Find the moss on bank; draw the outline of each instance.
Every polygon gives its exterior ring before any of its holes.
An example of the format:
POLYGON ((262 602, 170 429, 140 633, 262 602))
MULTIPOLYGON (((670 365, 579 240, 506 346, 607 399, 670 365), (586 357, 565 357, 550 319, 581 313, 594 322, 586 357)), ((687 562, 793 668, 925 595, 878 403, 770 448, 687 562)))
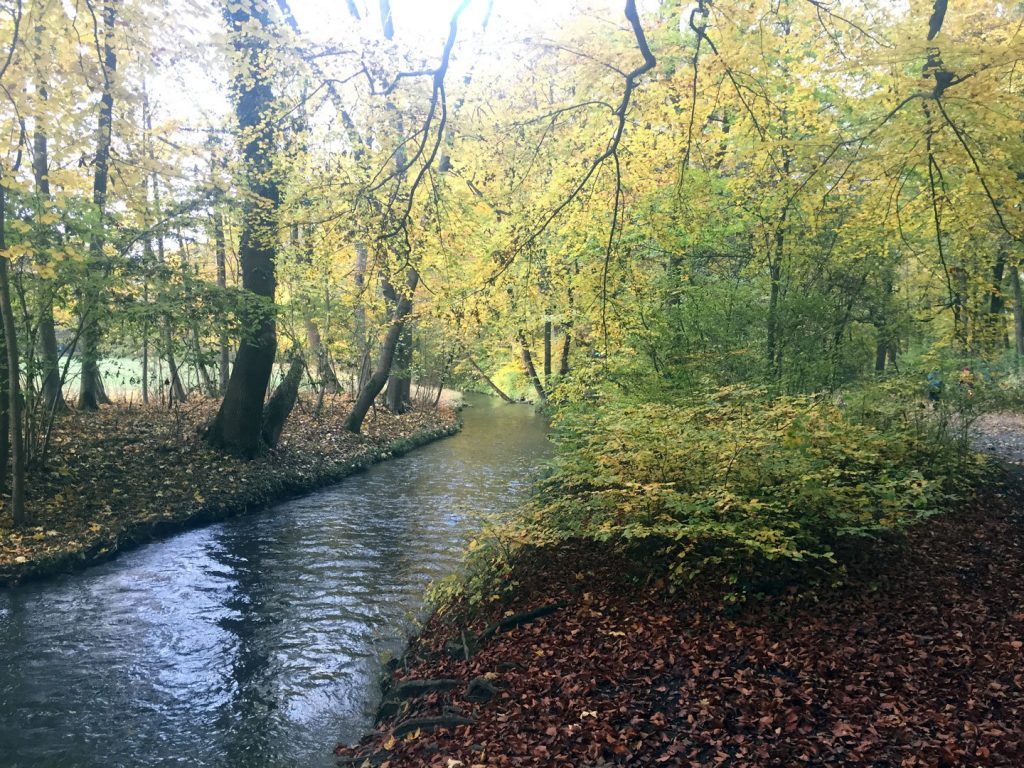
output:
POLYGON ((352 435, 341 427, 349 403, 341 395, 327 403, 318 420, 300 405, 290 419, 278 447, 249 463, 213 451, 199 438, 198 429, 212 416, 218 402, 211 400, 188 404, 179 410, 115 406, 94 414, 73 413, 61 418, 53 437, 52 459, 46 471, 34 473, 29 480, 29 508, 36 526, 14 530, 7 506, 0 510, 0 586, 81 568, 162 536, 255 510, 332 484, 375 463, 457 432, 461 424, 452 410, 417 410, 398 417, 381 411, 370 416, 363 435, 352 435))

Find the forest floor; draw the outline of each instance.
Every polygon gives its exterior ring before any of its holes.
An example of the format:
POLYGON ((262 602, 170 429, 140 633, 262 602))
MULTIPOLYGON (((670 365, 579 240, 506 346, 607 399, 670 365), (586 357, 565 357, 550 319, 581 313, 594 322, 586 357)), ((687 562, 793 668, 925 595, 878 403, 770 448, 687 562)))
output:
POLYGON ((247 511, 333 483, 365 466, 457 430, 458 420, 452 409, 416 410, 398 417, 380 410, 368 416, 362 436, 349 433, 341 425, 350 405, 345 395, 328 398, 320 418, 314 419, 301 400, 289 418, 277 448, 248 463, 211 450, 201 439, 198 430, 212 418, 220 401, 206 399, 185 403, 179 409, 117 405, 92 413, 71 412, 59 418, 51 440, 49 470, 29 475, 27 504, 34 526, 14 530, 8 506, 0 509, 0 586, 69 569, 110 557, 128 547, 164 534, 247 511))
MULTIPOLYGON (((769 597, 729 610, 713 595, 669 593, 664 584, 630 581, 631 566, 606 552, 568 547, 523 561, 513 577, 521 583, 512 601, 473 620, 433 617, 393 675, 378 729, 355 747, 337 747, 341 765, 373 765, 385 768, 507 766, 590 768, 597 766, 931 766, 1023 766, 1024 762, 1024 487, 1016 472, 1005 474, 962 508, 921 525, 902 546, 876 547, 842 586, 769 597), (513 618, 470 653, 485 626, 511 614, 513 618), (562 606, 530 622, 514 618, 539 606, 562 606)), ((1024 461, 1023 421, 994 417, 978 424, 978 445, 1000 446, 1007 459, 1024 461)))

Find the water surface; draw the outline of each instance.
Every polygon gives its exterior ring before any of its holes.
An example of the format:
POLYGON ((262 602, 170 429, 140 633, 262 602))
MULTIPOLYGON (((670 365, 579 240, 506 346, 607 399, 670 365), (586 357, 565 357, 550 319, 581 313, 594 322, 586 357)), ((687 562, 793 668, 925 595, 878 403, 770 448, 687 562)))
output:
POLYGON ((451 571, 476 513, 506 511, 523 498, 546 451, 545 424, 526 406, 510 406, 482 397, 471 399, 462 433, 356 475, 337 486, 254 515, 236 518, 157 542, 80 573, 0 591, 0 764, 3 768, 153 766, 275 767, 333 765, 331 749, 337 741, 354 741, 371 725, 381 661, 400 652, 421 611, 425 583, 451 571))

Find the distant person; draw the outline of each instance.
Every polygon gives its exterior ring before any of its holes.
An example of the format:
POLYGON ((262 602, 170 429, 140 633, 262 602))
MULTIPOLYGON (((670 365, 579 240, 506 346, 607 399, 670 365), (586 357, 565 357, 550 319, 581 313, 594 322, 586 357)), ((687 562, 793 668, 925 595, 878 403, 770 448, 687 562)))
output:
POLYGON ((928 398, 930 402, 935 403, 940 401, 943 388, 943 383, 939 374, 936 370, 927 374, 928 392, 928 398))

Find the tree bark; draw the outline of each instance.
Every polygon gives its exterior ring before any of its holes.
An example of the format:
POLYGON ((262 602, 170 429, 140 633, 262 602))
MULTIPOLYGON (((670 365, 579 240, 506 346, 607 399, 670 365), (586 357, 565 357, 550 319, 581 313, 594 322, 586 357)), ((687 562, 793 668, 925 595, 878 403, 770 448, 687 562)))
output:
POLYGON ((275 447, 279 440, 286 422, 296 402, 302 375, 305 369, 303 361, 300 357, 295 357, 292 361, 285 377, 275 390, 267 404, 264 413, 262 431, 263 440, 269 447, 275 447))
POLYGON ((98 116, 97 144, 94 162, 93 205, 97 215, 96 230, 91 237, 87 268, 92 273, 86 280, 82 290, 82 316, 83 320, 80 387, 78 407, 83 410, 97 410, 100 404, 110 402, 104 391, 99 366, 101 289, 98 280, 106 274, 104 253, 106 206, 112 127, 113 96, 111 79, 117 68, 117 59, 112 40, 117 17, 115 0, 106 0, 103 7, 103 85, 98 116))
POLYGON ((543 361, 544 381, 545 388, 548 387, 552 373, 552 324, 550 320, 546 320, 544 324, 544 357, 543 361))
MULTIPOLYGON (((214 229, 217 285, 222 291, 226 290, 226 245, 223 218, 223 214, 215 210, 214 217, 214 229)), ((218 338, 219 360, 218 378, 219 392, 222 396, 227 388, 230 361, 227 331, 222 327, 218 338)))
POLYGON ((330 363, 327 351, 324 345, 318 328, 313 320, 306 318, 305 323, 307 342, 316 360, 317 366, 317 384, 327 392, 334 393, 338 392, 340 386, 334 370, 330 363))
POLYGON ((271 86, 273 74, 268 69, 269 46, 266 38, 273 33, 269 5, 263 0, 257 0, 250 6, 226 5, 223 12, 231 34, 233 48, 241 62, 233 86, 236 118, 240 135, 244 142, 242 151, 247 191, 244 200, 239 252, 244 290, 251 294, 242 311, 243 334, 224 398, 217 415, 207 431, 206 438, 211 445, 246 458, 253 458, 260 451, 263 406, 276 352, 276 325, 274 311, 276 280, 274 262, 276 247, 280 193, 272 162, 275 147, 274 96, 271 86), (254 33, 246 30, 255 23, 260 29, 254 33))
POLYGON ((368 264, 368 250, 364 242, 357 241, 355 245, 357 259, 354 280, 356 291, 356 305, 354 315, 354 325, 355 347, 358 357, 355 368, 358 372, 356 380, 356 392, 362 391, 372 373, 369 344, 367 333, 366 310, 364 301, 365 283, 365 276, 368 264))
POLYGON ((523 366, 528 377, 532 383, 540 402, 546 401, 546 394, 535 367, 529 347, 524 333, 520 331, 517 336, 520 347, 523 366))
MULTIPOLYGON (((0 256, 0 314, 2 314, 7 374, 7 395, 9 419, 10 457, 12 462, 11 505, 13 521, 17 528, 29 523, 25 501, 25 455, 23 405, 20 387, 20 366, 16 325, 12 305, 9 275, 9 263, 7 258, 0 256)), ((0 252, 6 249, 4 230, 6 196, 4 187, 0 186, 0 252)))
POLYGON ((495 383, 478 365, 472 358, 467 357, 467 360, 484 382, 503 400, 508 403, 516 402, 500 388, 495 383))
POLYGON ((874 367, 876 372, 881 373, 885 371, 888 349, 888 342, 880 328, 877 332, 875 356, 875 363, 874 367))
MULTIPOLYGON (((781 268, 778 260, 773 260, 769 266, 770 288, 767 324, 767 361, 769 374, 772 379, 777 379, 781 373, 779 345, 780 325, 779 308, 781 268)), ((783 239, 781 229, 776 236, 778 250, 781 254, 783 239)))
POLYGON ((360 391, 356 401, 344 424, 346 429, 358 434, 366 415, 387 381, 397 347, 407 316, 412 311, 412 299, 419 281, 419 273, 411 266, 407 272, 406 289, 405 295, 399 296, 389 281, 383 280, 383 286, 386 297, 389 293, 394 299, 395 306, 392 321, 383 341, 376 365, 366 384, 360 391))
POLYGON ((571 328, 566 327, 560 357, 559 376, 564 377, 569 373, 570 369, 569 361, 570 355, 571 339, 571 328))
POLYGON ((182 283, 188 309, 186 314, 189 326, 193 351, 193 359, 203 392, 210 397, 214 397, 217 393, 217 389, 214 385, 204 362, 198 321, 193 308, 194 296, 194 288, 184 240, 179 234, 177 240, 179 248, 179 261, 182 278, 182 283))
MULTIPOLYGON (((41 289, 43 296, 40 311, 39 328, 43 403, 47 411, 56 408, 63 411, 67 407, 63 397, 59 367, 59 357, 53 313, 53 295, 52 286, 48 283, 41 289)), ((48 139, 44 132, 37 127, 33 136, 33 161, 32 165, 35 184, 41 207, 50 200, 50 191, 48 175, 48 139)), ((46 100, 46 89, 40 86, 40 98, 46 100)))
MULTIPOLYGON (((149 405, 149 319, 147 314, 143 322, 142 339, 142 353, 141 390, 143 403, 149 405)), ((144 278, 143 291, 143 303, 148 306, 149 302, 149 295, 148 276, 144 278)))
MULTIPOLYGON (((338 392, 340 387, 336 374, 332 366, 319 329, 313 318, 310 308, 303 301, 303 321, 310 350, 317 364, 317 379, 320 387, 325 388, 327 392, 334 393, 338 392)), ((307 227, 303 232, 301 245, 298 241, 298 225, 293 225, 293 244, 297 247, 301 246, 305 262, 309 265, 313 265, 312 227, 307 227)))
POLYGON ((993 266, 991 287, 988 297, 988 314, 984 331, 986 345, 993 349, 1008 346, 1008 341, 1004 314, 1006 302, 1002 291, 1002 285, 1005 273, 1007 249, 1001 246, 997 248, 995 262, 993 266))
POLYGON ((411 383, 410 368, 412 357, 412 331, 407 322, 402 329, 396 349, 385 395, 385 404, 388 410, 396 414, 406 413, 410 406, 411 383))
POLYGON ((0 331, 0 492, 6 492, 8 488, 8 471, 10 460, 10 427, 9 372, 4 334, 0 331))
POLYGON ((1015 348, 1018 357, 1024 356, 1024 303, 1022 303, 1022 292, 1019 271, 1018 267, 1015 265, 1010 267, 1010 276, 1014 300, 1014 326, 1015 348))

